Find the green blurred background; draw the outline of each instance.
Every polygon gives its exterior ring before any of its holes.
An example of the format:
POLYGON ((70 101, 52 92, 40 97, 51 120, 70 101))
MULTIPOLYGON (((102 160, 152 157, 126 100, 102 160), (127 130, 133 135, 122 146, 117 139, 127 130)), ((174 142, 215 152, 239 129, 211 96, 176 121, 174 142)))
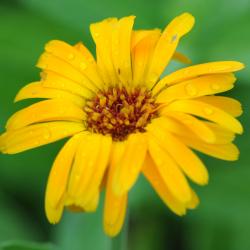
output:
MULTIPOLYGON (((39 79, 39 71, 34 66, 46 42, 52 39, 61 39, 73 44, 81 40, 94 50, 88 27, 90 23, 112 16, 137 15, 136 28, 162 28, 175 16, 185 11, 191 12, 196 18, 196 25, 192 32, 182 40, 178 50, 185 53, 196 63, 217 60, 239 60, 250 66, 250 0, 229 1, 225 0, 202 1, 198 0, 181 1, 173 0, 130 0, 122 1, 112 0, 104 1, 90 0, 0 0, 0 124, 2 132, 7 118, 15 111, 28 104, 27 103, 13 104, 13 99, 18 90, 25 84, 39 79)), ((210 171, 210 184, 201 188, 195 187, 201 199, 201 203, 197 210, 189 212, 187 216, 180 218, 170 213, 142 177, 130 194, 128 250, 159 250, 163 249, 180 250, 207 250, 214 249, 241 250, 250 249, 250 158, 249 154, 250 122, 248 111, 250 107, 250 93, 249 66, 244 71, 237 73, 239 79, 234 90, 229 93, 241 101, 245 111, 244 115, 240 118, 245 128, 245 134, 239 137, 236 142, 242 152, 238 162, 224 162, 202 156, 210 171)), ((102 233, 102 210, 101 205, 96 214, 75 214, 65 213, 62 222, 55 226, 49 224, 45 219, 43 199, 47 177, 52 163, 63 142, 57 143, 16 155, 0 155, 0 249, 17 250, 51 249, 74 250, 106 250, 111 249, 112 242, 102 233)))

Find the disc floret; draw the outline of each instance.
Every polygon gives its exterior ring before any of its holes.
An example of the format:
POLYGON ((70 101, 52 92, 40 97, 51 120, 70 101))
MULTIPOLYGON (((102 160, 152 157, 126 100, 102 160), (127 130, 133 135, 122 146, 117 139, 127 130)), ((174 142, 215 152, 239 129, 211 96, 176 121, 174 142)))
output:
POLYGON ((104 135, 108 134, 112 136, 113 140, 118 141, 125 140, 129 134, 139 132, 145 132, 145 128, 152 118, 156 116, 156 111, 157 105, 150 91, 145 88, 136 88, 128 89, 124 87, 110 87, 108 90, 99 92, 94 98, 88 101, 84 109, 87 114, 87 129, 96 133, 100 133, 104 135))

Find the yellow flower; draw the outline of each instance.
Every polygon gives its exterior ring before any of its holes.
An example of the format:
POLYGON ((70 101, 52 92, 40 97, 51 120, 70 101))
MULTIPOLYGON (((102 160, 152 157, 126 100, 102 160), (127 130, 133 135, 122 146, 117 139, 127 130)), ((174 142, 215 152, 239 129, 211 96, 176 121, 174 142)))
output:
POLYGON ((3 153, 13 154, 53 142, 66 137, 70 137, 57 156, 50 173, 46 191, 45 206, 46 214, 50 223, 57 223, 61 218, 64 208, 89 212, 96 210, 101 190, 105 189, 104 219, 104 231, 112 237, 121 230, 126 211, 128 193, 135 183, 139 175, 143 174, 167 206, 178 215, 184 215, 187 209, 195 208, 199 202, 195 193, 189 185, 186 177, 200 185, 208 184, 208 174, 205 166, 192 150, 196 150, 220 159, 231 161, 238 158, 239 151, 232 142, 236 134, 241 134, 243 130, 240 122, 236 119, 242 112, 240 103, 232 98, 214 95, 233 88, 236 79, 233 73, 244 67, 242 63, 234 61, 224 61, 205 63, 184 68, 162 77, 162 72, 173 58, 183 62, 189 62, 188 58, 175 51, 181 37, 190 31, 194 24, 194 19, 192 15, 185 13, 172 20, 161 33, 160 29, 148 30, 133 30, 134 16, 125 17, 120 19, 110 18, 91 25, 90 30, 96 45, 96 60, 82 42, 72 46, 62 41, 53 40, 46 45, 45 50, 38 62, 37 66, 42 69, 41 80, 27 85, 17 94, 15 101, 31 98, 41 98, 48 99, 36 103, 14 114, 7 122, 6 131, 0 138, 0 148, 3 153))

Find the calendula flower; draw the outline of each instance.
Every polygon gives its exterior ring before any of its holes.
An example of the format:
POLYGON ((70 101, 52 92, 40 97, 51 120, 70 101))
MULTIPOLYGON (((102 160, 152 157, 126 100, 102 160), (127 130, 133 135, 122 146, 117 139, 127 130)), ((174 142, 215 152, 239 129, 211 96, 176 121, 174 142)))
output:
POLYGON ((195 20, 191 14, 184 13, 170 22, 163 31, 158 29, 150 30, 133 30, 134 16, 125 17, 120 19, 111 18, 90 25, 90 29, 96 46, 96 60, 82 42, 72 46, 62 41, 52 40, 45 47, 45 51, 39 59, 37 66, 42 69, 41 80, 27 85, 17 94, 15 101, 31 98, 46 98, 15 113, 7 122, 6 131, 0 138, 0 148, 3 153, 12 154, 17 153, 59 140, 66 137, 70 137, 57 156, 50 173, 46 190, 45 205, 46 214, 50 223, 58 223, 66 206, 73 211, 96 211, 101 190, 105 190, 104 218, 103 220, 105 232, 112 237, 121 230, 126 211, 128 193, 135 183, 139 175, 143 174, 167 206, 178 215, 184 215, 188 209, 195 208, 199 202, 197 196, 188 183, 187 178, 200 185, 208 184, 208 173, 206 167, 192 149, 220 159, 231 161, 238 159, 239 151, 232 142, 236 134, 241 134, 243 129, 237 118, 242 112, 240 103, 233 98, 215 95, 233 88, 236 79, 233 73, 244 67, 242 63, 234 61, 224 61, 212 62, 186 67, 164 76, 163 71, 173 58, 185 62, 189 61, 186 57, 175 50, 181 38, 192 29, 195 20))

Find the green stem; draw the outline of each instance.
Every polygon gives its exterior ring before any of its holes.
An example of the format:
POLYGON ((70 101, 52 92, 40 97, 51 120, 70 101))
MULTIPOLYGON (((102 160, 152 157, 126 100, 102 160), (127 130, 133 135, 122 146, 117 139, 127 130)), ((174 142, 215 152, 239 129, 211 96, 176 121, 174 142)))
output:
POLYGON ((129 214, 127 213, 126 219, 122 230, 119 235, 112 239, 112 244, 111 249, 114 250, 127 250, 128 248, 128 220, 129 214))

